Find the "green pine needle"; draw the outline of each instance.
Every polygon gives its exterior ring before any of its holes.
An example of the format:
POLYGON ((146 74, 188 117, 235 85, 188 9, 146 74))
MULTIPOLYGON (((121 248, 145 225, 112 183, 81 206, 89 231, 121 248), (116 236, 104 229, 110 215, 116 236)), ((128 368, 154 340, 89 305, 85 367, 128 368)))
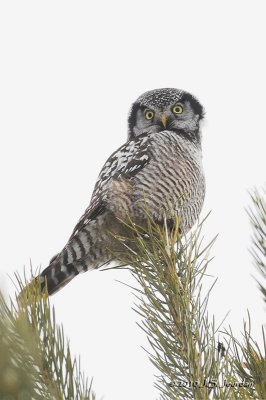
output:
POLYGON ((37 400, 41 399, 83 400, 95 400, 95 395, 80 369, 80 362, 71 356, 69 344, 64 335, 63 327, 56 324, 55 311, 50 305, 48 295, 41 293, 39 280, 34 280, 29 284, 17 274, 16 278, 20 292, 9 308, 1 294, 0 298, 0 399, 22 399, 37 400))

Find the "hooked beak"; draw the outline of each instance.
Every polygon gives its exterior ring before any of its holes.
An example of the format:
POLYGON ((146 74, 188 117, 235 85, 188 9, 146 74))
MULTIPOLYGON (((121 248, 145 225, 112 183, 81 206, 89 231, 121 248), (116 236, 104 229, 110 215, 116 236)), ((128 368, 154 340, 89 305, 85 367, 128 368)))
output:
POLYGON ((166 128, 167 118, 165 114, 162 114, 161 121, 164 127, 165 128, 166 128))

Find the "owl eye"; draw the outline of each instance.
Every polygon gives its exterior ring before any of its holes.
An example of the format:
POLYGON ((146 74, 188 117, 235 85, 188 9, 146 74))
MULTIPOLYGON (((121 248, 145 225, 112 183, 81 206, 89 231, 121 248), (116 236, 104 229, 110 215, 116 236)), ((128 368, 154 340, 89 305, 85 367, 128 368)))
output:
POLYGON ((147 110, 145 113, 145 117, 147 120, 151 120, 154 116, 154 112, 150 110, 147 110))
POLYGON ((174 114, 179 114, 179 115, 183 113, 183 106, 180 104, 178 104, 174 106, 172 110, 174 114))

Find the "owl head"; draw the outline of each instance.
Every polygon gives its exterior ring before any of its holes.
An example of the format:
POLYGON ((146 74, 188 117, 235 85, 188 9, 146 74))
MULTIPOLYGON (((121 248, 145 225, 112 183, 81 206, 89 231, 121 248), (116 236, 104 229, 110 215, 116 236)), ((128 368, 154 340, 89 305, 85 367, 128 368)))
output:
POLYGON ((200 135, 199 124, 204 116, 203 108, 196 98, 188 92, 172 88, 166 88, 162 89, 157 89, 149 91, 141 95, 133 104, 128 116, 128 139, 132 139, 143 134, 157 133, 163 131, 173 131, 180 135, 184 136, 188 139, 195 142, 201 141, 200 135))

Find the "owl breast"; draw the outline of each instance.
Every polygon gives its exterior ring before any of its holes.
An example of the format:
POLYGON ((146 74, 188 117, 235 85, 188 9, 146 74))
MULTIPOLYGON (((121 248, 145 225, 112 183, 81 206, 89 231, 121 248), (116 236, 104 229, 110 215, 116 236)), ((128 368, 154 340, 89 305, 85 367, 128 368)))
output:
POLYGON ((147 151, 150 160, 145 167, 129 179, 126 177, 121 177, 117 180, 113 180, 109 189, 108 203, 111 210, 118 218, 124 219, 129 215, 139 223, 145 218, 147 211, 156 221, 162 221, 164 217, 171 219, 173 215, 177 215, 181 218, 181 223, 185 232, 191 228, 198 217, 202 207, 205 193, 205 183, 201 158, 201 147, 171 131, 164 131, 159 133, 153 134, 147 147, 147 151))
POLYGON ((132 198, 136 217, 143 215, 143 207, 147 209, 157 221, 165 217, 170 218, 174 215, 178 215, 180 218, 185 231, 189 230, 193 225, 198 217, 202 207, 205 193, 205 183, 202 165, 201 147, 173 132, 162 132, 154 135, 149 148, 150 162, 145 168, 136 175, 133 181, 132 198))

